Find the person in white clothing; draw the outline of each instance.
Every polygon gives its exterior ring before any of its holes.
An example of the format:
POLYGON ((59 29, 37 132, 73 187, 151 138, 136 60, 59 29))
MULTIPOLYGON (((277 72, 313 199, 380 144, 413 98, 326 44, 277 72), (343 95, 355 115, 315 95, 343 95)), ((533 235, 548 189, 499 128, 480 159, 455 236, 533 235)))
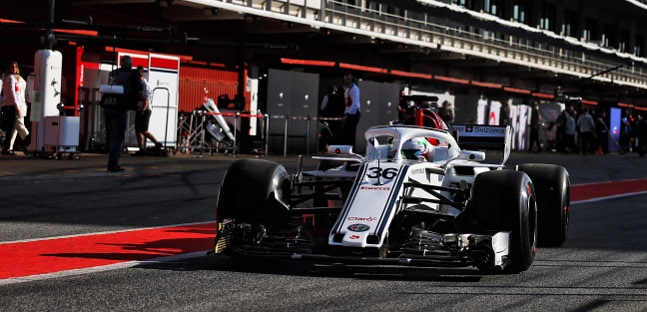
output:
POLYGON ((0 73, 0 104, 1 106, 4 101, 3 91, 2 93, 1 91, 3 90, 4 74, 2 73, 0 73))
POLYGON ((354 145, 355 143, 356 129, 361 115, 360 112, 360 92, 359 87, 354 83, 352 73, 348 72, 343 75, 343 80, 345 103, 346 108, 345 109, 344 116, 341 123, 342 125, 342 144, 349 145, 354 145))
POLYGON ((3 144, 2 155, 13 155, 13 145, 15 141, 16 133, 20 134, 21 138, 25 139, 29 132, 24 125, 24 118, 26 115, 27 107, 25 101, 25 91, 26 83, 19 73, 19 67, 17 61, 12 61, 5 76, 3 87, 3 92, 4 96, 2 110, 2 126, 6 136, 3 144))

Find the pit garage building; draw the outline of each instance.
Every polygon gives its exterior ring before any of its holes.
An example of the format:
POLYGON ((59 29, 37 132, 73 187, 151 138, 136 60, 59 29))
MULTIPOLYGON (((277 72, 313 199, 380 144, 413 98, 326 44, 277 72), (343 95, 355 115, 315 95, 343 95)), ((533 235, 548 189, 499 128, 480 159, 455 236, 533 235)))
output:
MULTIPOLYGON (((43 1, 23 0, 4 7, 0 12, 0 61, 4 66, 11 60, 18 60, 24 78, 34 69, 36 51, 50 46, 62 54, 60 101, 70 107, 85 106, 84 111, 70 110, 64 114, 80 115, 79 149, 91 150, 103 140, 98 88, 123 55, 130 55, 147 70, 148 79, 160 88, 155 119, 163 121, 153 131, 157 137, 165 137, 169 144, 179 144, 184 133, 178 132, 183 112, 190 112, 203 106, 205 91, 225 108, 304 118, 292 120, 287 134, 289 152, 315 151, 317 129, 309 117, 318 117, 318 107, 328 85, 339 84, 343 73, 351 70, 359 80, 362 96, 362 117, 359 132, 367 127, 396 118, 401 94, 433 95, 452 102, 457 122, 477 122, 479 103, 510 103, 514 106, 527 105, 532 101, 557 102, 569 97, 581 99, 583 107, 599 109, 620 108, 625 114, 647 110, 647 61, 645 54, 647 3, 642 0, 539 1, 519 0, 419 0, 394 1, 336 0, 54 0, 43 1)), ((285 131, 283 120, 271 121, 270 134, 272 150, 279 153, 285 131)), ((256 120, 250 117, 251 124, 240 130, 256 134, 256 120)))

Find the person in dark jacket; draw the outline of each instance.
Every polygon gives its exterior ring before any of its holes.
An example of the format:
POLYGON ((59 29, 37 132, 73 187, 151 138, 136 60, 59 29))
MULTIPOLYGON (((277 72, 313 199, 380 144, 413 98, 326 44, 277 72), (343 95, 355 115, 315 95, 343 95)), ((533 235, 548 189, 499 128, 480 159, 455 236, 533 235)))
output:
POLYGON ((140 94, 143 88, 139 76, 132 68, 132 58, 124 55, 121 59, 121 67, 112 74, 112 84, 123 86, 123 95, 109 96, 105 94, 102 100, 103 111, 109 124, 110 130, 110 139, 108 161, 108 172, 119 172, 125 170, 119 164, 120 157, 122 152, 127 124, 127 111, 130 109, 136 109, 140 94))
POLYGON ((601 150, 605 155, 608 151, 609 129, 606 120, 606 112, 602 111, 596 119, 596 130, 597 150, 601 150))
POLYGON ((621 118, 620 140, 619 144, 620 142, 619 153, 622 154, 632 151, 631 144, 631 138, 633 135, 633 131, 631 123, 631 119, 634 117, 630 114, 626 117, 621 118))
POLYGON ((638 152, 640 157, 644 157, 647 152, 647 120, 645 120, 642 114, 638 114, 637 117, 636 123, 634 127, 634 134, 637 141, 637 146, 638 152))
POLYGON ((530 133, 528 151, 531 152, 535 143, 537 147, 536 151, 538 154, 541 150, 541 146, 539 140, 539 130, 541 122, 541 117, 539 113, 538 106, 538 102, 533 102, 531 107, 530 126, 530 133))
POLYGON ((454 120, 454 116, 453 112, 451 108, 451 104, 447 101, 444 101, 438 113, 443 121, 447 124, 451 124, 454 120))

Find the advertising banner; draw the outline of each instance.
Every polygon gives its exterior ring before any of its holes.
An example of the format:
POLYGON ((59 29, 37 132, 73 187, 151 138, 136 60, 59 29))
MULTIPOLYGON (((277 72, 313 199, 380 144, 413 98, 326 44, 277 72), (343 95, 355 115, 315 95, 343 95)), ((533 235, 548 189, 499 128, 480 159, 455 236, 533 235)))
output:
POLYGON ((486 124, 486 118, 488 111, 488 105, 487 100, 483 99, 480 99, 477 104, 477 124, 483 125, 486 124))
POLYGON ((617 108, 611 108, 610 111, 610 123, 609 121, 610 129, 608 147, 608 152, 618 152, 619 148, 618 143, 620 139, 621 121, 621 109, 617 108))
POLYGON ((518 117, 519 111, 518 106, 514 105, 510 105, 510 114, 509 118, 511 119, 511 129, 512 127, 511 134, 512 140, 511 144, 511 148, 513 149, 517 149, 518 141, 517 143, 517 138, 519 131, 518 117))
POLYGON ((500 124, 499 118, 500 116, 500 111, 502 106, 501 102, 497 101, 491 101, 490 104, 489 114, 488 119, 488 123, 489 125, 493 125, 495 126, 500 124))
POLYGON ((529 110, 529 106, 525 105, 517 105, 518 113, 518 121, 517 150, 524 150, 527 148, 528 134, 529 110))

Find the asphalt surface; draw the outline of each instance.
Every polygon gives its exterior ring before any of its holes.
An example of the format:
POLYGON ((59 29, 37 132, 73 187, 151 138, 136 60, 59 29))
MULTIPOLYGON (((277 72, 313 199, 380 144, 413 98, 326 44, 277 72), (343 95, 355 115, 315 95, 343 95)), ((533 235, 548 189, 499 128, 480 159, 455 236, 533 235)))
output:
MULTIPOLYGON (((77 311, 136 310, 176 311, 181 310, 253 311, 284 310, 351 311, 388 310, 493 311, 511 310, 596 311, 647 311, 647 226, 646 195, 628 197, 572 205, 569 237, 563 248, 541 248, 530 270, 520 274, 482 275, 472 268, 449 269, 400 267, 320 265, 280 261, 240 262, 225 257, 205 256, 163 263, 143 264, 136 267, 5 285, 0 285, 0 311, 73 310, 77 311)), ((110 174, 105 172, 106 155, 84 155, 80 160, 37 160, 20 157, 0 157, 0 242, 214 220, 217 194, 223 174, 233 159, 222 156, 197 158, 188 156, 165 158, 125 156, 122 161, 126 173, 110 174)), ((528 162, 555 163, 567 167, 573 184, 627 180, 647 177, 647 160, 633 155, 582 156, 574 155, 516 153, 509 160, 510 165, 528 162)), ((294 171, 295 158, 270 157, 294 171)), ((316 162, 306 159, 305 167, 313 167, 316 162)))

